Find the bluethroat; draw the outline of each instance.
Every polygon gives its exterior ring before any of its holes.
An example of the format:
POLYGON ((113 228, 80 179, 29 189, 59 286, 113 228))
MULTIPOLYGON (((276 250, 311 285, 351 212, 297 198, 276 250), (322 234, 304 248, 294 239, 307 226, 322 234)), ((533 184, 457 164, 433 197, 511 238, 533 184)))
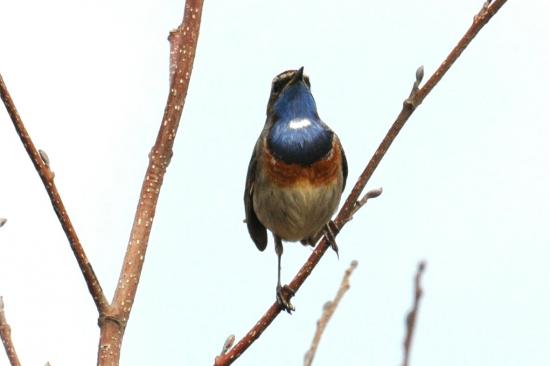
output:
POLYGON ((345 186, 348 172, 346 158, 338 137, 319 117, 315 101, 311 92, 309 78, 303 74, 303 68, 282 72, 273 79, 267 109, 267 118, 263 129, 256 143, 248 167, 244 197, 247 228, 252 239, 260 251, 265 250, 267 243, 267 228, 272 232, 278 261, 278 275, 276 293, 277 300, 282 309, 290 313, 294 308, 289 299, 293 294, 288 286, 281 287, 281 258, 283 251, 282 240, 291 242, 300 241, 304 244, 314 245, 322 235, 326 234, 334 250, 338 250, 330 228, 330 220, 338 206, 345 186))

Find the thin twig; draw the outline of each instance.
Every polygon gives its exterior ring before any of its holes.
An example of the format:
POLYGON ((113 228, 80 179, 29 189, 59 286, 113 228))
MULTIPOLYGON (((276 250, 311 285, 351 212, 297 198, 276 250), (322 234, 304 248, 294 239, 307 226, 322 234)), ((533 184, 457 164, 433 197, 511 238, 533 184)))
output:
POLYGON ((93 299, 100 314, 107 310, 108 304, 100 284, 73 226, 54 181, 54 175, 49 166, 49 158, 45 159, 36 148, 31 139, 27 131, 12 99, 1 75, 0 76, 0 95, 16 130, 43 183, 48 194, 55 212, 68 239, 71 248, 77 261, 93 299))
POLYGON ((11 329, 6 319, 4 311, 4 304, 3 299, 0 295, 0 337, 4 346, 7 355, 11 366, 20 366, 20 363, 16 353, 16 351, 11 338, 11 329))
MULTIPOLYGON (((408 98, 404 103, 401 111, 377 149, 356 183, 334 221, 336 230, 334 236, 344 226, 351 216, 361 193, 385 154, 401 129, 417 107, 438 83, 467 46, 481 29, 504 4, 507 0, 495 0, 491 5, 481 11, 465 34, 436 71, 421 89, 416 92, 413 98, 408 98)), ((281 311, 280 306, 275 302, 245 336, 225 355, 216 357, 215 366, 225 366, 230 364, 242 354, 264 331, 281 311)), ((316 247, 308 259, 288 286, 295 294, 315 267, 330 245, 327 239, 323 238, 316 247)))
POLYGON ((414 296, 413 305, 406 317, 406 332, 405 337, 403 343, 403 361, 402 366, 408 366, 411 348, 412 340, 416 323, 421 298, 423 294, 423 290, 421 286, 421 279, 426 267, 426 263, 423 261, 418 264, 417 270, 414 281, 414 296))
POLYGON ((345 272, 339 288, 334 300, 327 302, 323 308, 323 312, 320 318, 317 322, 316 332, 315 333, 310 348, 306 353, 304 357, 304 366, 311 366, 322 335, 327 325, 335 311, 340 301, 351 286, 349 280, 351 275, 357 266, 358 262, 354 260, 345 272))
POLYGON ((353 215, 367 203, 370 199, 379 197, 383 192, 382 186, 378 188, 374 189, 368 191, 360 200, 356 201, 355 205, 346 221, 340 226, 342 226, 349 221, 353 219, 353 215))
POLYGON ((177 29, 171 32, 169 38, 171 50, 170 61, 170 87, 167 101, 163 117, 156 141, 149 155, 149 163, 143 183, 126 253, 117 286, 109 313, 100 319, 101 331, 98 358, 98 364, 103 365, 118 364, 122 339, 124 332, 137 291, 147 247, 161 187, 166 170, 172 156, 172 149, 182 113, 191 75, 199 33, 203 0, 187 0, 182 22, 177 29))

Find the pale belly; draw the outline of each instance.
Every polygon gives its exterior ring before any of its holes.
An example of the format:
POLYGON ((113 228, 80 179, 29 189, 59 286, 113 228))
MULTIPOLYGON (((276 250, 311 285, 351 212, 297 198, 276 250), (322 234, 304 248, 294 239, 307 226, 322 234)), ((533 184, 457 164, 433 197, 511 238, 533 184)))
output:
POLYGON ((315 186, 306 181, 302 181, 299 185, 291 187, 281 187, 260 178, 256 181, 253 196, 253 203, 254 209, 261 223, 268 229, 285 241, 297 241, 314 237, 331 218, 338 206, 341 197, 342 185, 339 179, 339 184, 315 186))

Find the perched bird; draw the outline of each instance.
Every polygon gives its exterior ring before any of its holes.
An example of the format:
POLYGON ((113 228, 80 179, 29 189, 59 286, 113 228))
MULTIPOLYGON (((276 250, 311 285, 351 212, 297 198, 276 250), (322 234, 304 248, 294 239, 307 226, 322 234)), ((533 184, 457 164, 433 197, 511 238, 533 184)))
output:
POLYGON ((252 239, 260 251, 265 250, 267 243, 267 228, 272 232, 278 261, 277 300, 282 309, 290 313, 294 308, 290 302, 288 294, 289 288, 281 286, 281 258, 283 251, 282 240, 313 245, 325 232, 337 250, 328 224, 339 204, 342 192, 345 186, 348 172, 346 158, 338 137, 319 117, 315 101, 311 92, 309 78, 303 74, 303 68, 283 72, 273 79, 267 110, 267 120, 254 148, 248 168, 244 197, 247 228, 252 239))

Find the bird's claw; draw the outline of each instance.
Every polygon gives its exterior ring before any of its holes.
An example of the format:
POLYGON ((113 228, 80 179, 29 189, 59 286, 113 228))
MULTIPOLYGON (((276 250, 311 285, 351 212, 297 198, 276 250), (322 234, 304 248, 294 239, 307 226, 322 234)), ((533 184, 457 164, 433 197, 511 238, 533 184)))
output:
POLYGON ((339 249, 335 241, 331 241, 330 243, 331 249, 336 253, 338 260, 339 258, 339 249))
POLYGON ((276 296, 277 302, 282 309, 290 314, 295 310, 295 308, 291 303, 289 299, 295 295, 295 292, 287 285, 282 286, 278 285, 276 291, 276 296))

